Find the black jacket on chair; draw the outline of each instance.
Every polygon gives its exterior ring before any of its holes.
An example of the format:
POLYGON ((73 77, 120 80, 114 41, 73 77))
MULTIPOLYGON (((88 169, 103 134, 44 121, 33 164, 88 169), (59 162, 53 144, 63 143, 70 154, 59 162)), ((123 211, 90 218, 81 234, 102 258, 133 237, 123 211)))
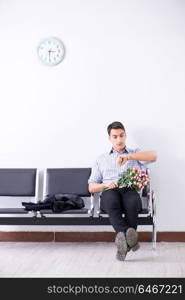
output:
POLYGON ((80 209, 84 207, 85 206, 84 203, 83 199, 77 195, 73 194, 55 194, 57 195, 48 196, 43 200, 45 201, 39 201, 38 203, 28 202, 22 202, 22 204, 25 208, 25 210, 30 211, 38 211, 42 209, 50 209, 54 212, 58 213, 63 211, 64 210, 76 209, 80 209))

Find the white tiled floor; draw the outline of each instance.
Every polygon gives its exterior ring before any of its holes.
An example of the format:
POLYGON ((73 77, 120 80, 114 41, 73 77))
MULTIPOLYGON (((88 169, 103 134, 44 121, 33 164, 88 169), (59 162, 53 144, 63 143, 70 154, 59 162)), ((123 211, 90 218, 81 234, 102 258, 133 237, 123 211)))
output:
POLYGON ((28 242, 24 243, 0 242, 0 277, 87 277, 181 277, 185 278, 185 243, 158 243, 157 250, 152 250, 151 243, 141 243, 141 248, 136 252, 129 252, 124 262, 117 261, 115 257, 116 249, 114 243, 30 243, 28 242))

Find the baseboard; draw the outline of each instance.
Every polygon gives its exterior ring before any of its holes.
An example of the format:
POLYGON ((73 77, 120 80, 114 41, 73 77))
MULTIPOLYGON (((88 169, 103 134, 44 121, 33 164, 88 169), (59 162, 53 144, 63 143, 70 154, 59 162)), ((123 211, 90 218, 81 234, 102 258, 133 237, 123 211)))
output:
MULTIPOLYGON (((0 241, 5 242, 5 241, 10 242, 113 242, 115 238, 115 232, 78 232, 14 232, 0 231, 0 241)), ((157 232, 157 242, 185 242, 185 232, 157 232)), ((139 232, 139 241, 144 242, 151 242, 152 238, 151 232, 139 232)))
POLYGON ((50 242, 54 241, 54 232, 29 232, 23 231, 25 232, 13 231, 9 232, 5 231, 0 231, 0 241, 6 242, 4 241, 11 242, 50 242))

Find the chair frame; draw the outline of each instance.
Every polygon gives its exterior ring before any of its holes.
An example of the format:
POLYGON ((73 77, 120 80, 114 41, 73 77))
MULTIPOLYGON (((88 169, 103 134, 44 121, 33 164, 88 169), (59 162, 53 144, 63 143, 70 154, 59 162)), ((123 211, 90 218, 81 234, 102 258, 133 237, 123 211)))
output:
MULTIPOLYGON (((93 218, 94 212, 94 195, 90 194, 88 196, 84 196, 85 198, 90 197, 90 207, 87 212, 88 213, 80 213, 80 211, 76 210, 75 214, 74 213, 70 213, 70 211, 64 211, 61 213, 49 213, 41 211, 37 211, 37 215, 39 215, 44 218, 48 217, 52 219, 52 217, 54 214, 56 218, 66 218, 67 222, 66 222, 65 220, 64 222, 66 226, 69 223, 71 223, 67 221, 72 221, 72 217, 74 219, 76 219, 76 221, 80 220, 80 218, 86 218, 88 217, 93 218), (75 217, 73 216, 75 215, 75 217)), ((43 189, 43 199, 45 199, 47 195, 47 170, 51 170, 50 169, 46 169, 44 170, 43 189)), ((61 170, 65 170, 65 168, 55 168, 58 170, 63 169, 61 170)), ((68 171, 71 168, 67 168, 68 171)), ((83 168, 78 168, 80 169, 84 169, 83 168)), ((88 168, 84 168, 85 169, 87 169, 88 168)), ((80 225, 82 225, 81 223, 80 225)), ((69 192, 70 194, 70 191, 69 192)), ((77 223, 78 225, 78 222, 77 223)))
MULTIPOLYGON (((87 213, 80 213, 80 209, 76 214, 71 214, 70 212, 54 213, 45 213, 41 211, 27 211, 20 208, 20 212, 17 213, 17 208, 11 208, 6 212, 0 212, 0 225, 64 225, 87 225, 89 226, 110 225, 109 219, 107 214, 101 213, 100 208, 100 193, 90 194, 89 192, 90 202, 90 207, 87 213), (95 199, 98 195, 98 210, 95 210, 95 199)), ((151 187, 150 182, 147 187, 147 194, 148 212, 145 214, 139 214, 138 219, 138 225, 152 225, 152 243, 153 249, 156 249, 157 231, 156 205, 155 194, 151 187)), ((39 170, 36 168, 35 191, 34 202, 37 203, 38 201, 39 179, 39 170)), ((43 200, 46 196, 47 182, 47 168, 44 172, 43 193, 43 200)), ((2 198, 7 196, 0 196, 2 198)))
MULTIPOLYGON (((11 208, 6 208, 4 212, 0 208, 0 225, 24 225, 24 220, 25 222, 28 218, 30 220, 35 216, 35 212, 31 211, 26 211, 23 207, 21 208, 17 207, 13 207, 11 208), (26 215, 27 217, 24 216, 26 215)), ((19 198, 28 197, 33 198, 35 203, 37 203, 38 199, 39 179, 39 171, 36 167, 35 169, 36 173, 35 182, 35 195, 33 196, 26 195, 24 196, 14 196, 6 195, 0 196, 0 200, 2 198, 15 197, 19 198)), ((13 170, 21 170, 19 171, 25 170, 29 170, 29 168, 11 168, 13 170)), ((30 168, 32 170, 35 168, 30 168)))

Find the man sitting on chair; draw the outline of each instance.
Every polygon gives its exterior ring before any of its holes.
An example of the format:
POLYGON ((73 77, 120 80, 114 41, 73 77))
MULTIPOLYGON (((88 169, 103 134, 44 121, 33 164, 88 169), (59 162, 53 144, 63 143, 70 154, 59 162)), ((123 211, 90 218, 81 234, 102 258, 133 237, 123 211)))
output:
POLYGON ((115 241, 117 248, 117 259, 123 261, 125 258, 127 253, 131 248, 134 252, 139 248, 138 239, 137 228, 138 214, 142 208, 141 199, 138 192, 129 188, 119 188, 117 183, 124 165, 124 170, 135 167, 136 168, 145 170, 146 163, 156 161, 157 157, 156 153, 152 151, 145 151, 143 152, 139 149, 131 149, 126 147, 126 132, 122 123, 118 122, 112 122, 107 128, 109 139, 112 145, 111 151, 98 157, 92 169, 91 175, 88 181, 89 185, 89 192, 91 193, 102 192, 100 206, 101 210, 108 214, 110 222, 117 234, 115 241), (122 216, 123 212, 126 215, 124 220, 122 216))

